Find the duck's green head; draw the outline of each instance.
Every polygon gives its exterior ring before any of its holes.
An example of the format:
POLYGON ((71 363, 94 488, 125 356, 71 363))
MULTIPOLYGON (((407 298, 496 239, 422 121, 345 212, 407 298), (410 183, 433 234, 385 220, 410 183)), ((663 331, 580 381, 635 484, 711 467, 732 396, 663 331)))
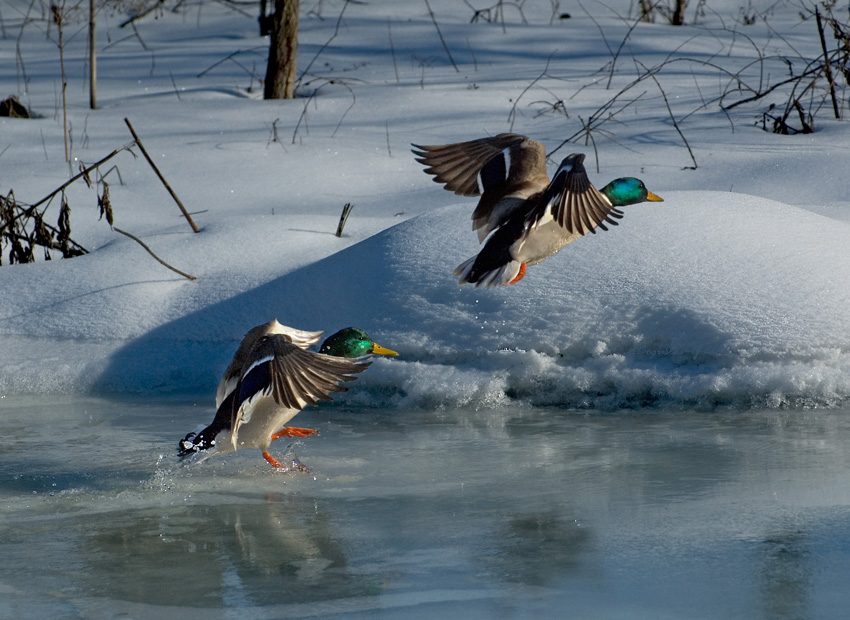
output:
POLYGON ((395 356, 399 354, 376 343, 361 329, 353 327, 348 327, 328 337, 321 346, 319 352, 327 355, 348 358, 354 358, 371 354, 380 355, 395 356))
POLYGON ((664 199, 653 193, 648 191, 644 183, 639 179, 628 177, 616 179, 600 190, 611 202, 613 206, 624 206, 648 201, 653 202, 662 202, 664 199))

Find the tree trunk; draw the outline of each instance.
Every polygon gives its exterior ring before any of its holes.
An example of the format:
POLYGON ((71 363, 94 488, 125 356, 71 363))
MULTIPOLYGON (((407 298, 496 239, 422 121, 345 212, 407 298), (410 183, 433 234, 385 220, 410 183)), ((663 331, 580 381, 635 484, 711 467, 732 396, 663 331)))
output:
POLYGON ((264 87, 264 99, 287 99, 295 97, 295 87, 297 62, 298 32, 298 21, 300 0, 274 0, 275 9, 270 40, 269 56, 264 87))
POLYGON ((675 0, 675 8, 671 18, 671 25, 684 25, 684 15, 685 9, 688 3, 688 0, 675 0))
POLYGON ((89 37, 90 69, 90 109, 97 109, 97 71, 96 32, 96 11, 95 0, 90 0, 89 9, 89 37))

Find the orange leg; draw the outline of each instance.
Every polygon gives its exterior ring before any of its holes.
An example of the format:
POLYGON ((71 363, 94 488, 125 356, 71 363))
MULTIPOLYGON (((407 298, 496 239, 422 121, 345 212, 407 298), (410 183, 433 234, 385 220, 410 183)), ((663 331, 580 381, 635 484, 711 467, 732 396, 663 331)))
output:
POLYGON ((279 431, 271 435, 271 440, 276 440, 282 437, 307 437, 314 434, 317 434, 318 430, 304 428, 292 427, 284 427, 279 431))
POLYGON ((516 277, 515 277, 509 282, 506 285, 514 284, 521 280, 525 276, 526 272, 526 268, 527 266, 525 262, 521 263, 519 271, 516 277))
POLYGON ((273 467, 278 468, 282 467, 282 464, 269 453, 264 451, 262 454, 263 458, 273 466, 273 467))
MULTIPOLYGON (((291 462, 291 469, 287 471, 309 472, 310 470, 299 461, 293 454, 293 458, 291 462)), ((263 458, 275 468, 284 468, 283 464, 269 453, 264 451, 262 454, 263 458)))

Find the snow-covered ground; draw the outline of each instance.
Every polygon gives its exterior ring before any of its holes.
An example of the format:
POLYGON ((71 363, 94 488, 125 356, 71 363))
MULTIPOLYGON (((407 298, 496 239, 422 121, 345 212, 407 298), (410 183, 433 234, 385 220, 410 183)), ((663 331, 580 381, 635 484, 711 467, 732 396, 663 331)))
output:
POLYGON ((210 393, 240 338, 252 326, 272 319, 310 331, 358 325, 402 356, 377 362, 345 397, 348 402, 408 407, 497 406, 511 401, 579 407, 840 405, 850 396, 850 214, 847 184, 850 125, 832 119, 828 102, 816 113, 814 134, 783 136, 761 130, 762 112, 787 101, 787 88, 724 112, 716 99, 731 103, 752 94, 734 91, 730 74, 763 89, 787 76, 786 56, 798 71, 821 52, 815 21, 801 20, 797 3, 714 2, 688 10, 688 27, 638 23, 628 12, 631 4, 525 2, 506 6, 504 23, 471 22, 474 3, 432 0, 433 22, 425 2, 302 2, 299 62, 302 96, 290 101, 261 100, 267 41, 258 36, 255 5, 206 0, 168 7, 121 29, 124 13, 102 9, 98 21, 98 110, 88 110, 84 11, 72 12, 64 34, 73 166, 64 161, 57 32, 39 4, 3 2, 0 47, 0 97, 15 94, 41 119, 0 119, 0 192, 32 204, 63 183, 82 162, 91 163, 130 142, 126 116, 202 231, 194 234, 144 159, 122 152, 106 166, 116 226, 139 237, 168 263, 198 278, 192 282, 162 267, 133 242, 99 221, 95 192, 78 183, 68 189, 74 239, 91 251, 80 258, 0 268, 0 394, 58 392, 210 393), (410 144, 440 144, 511 131, 532 135, 552 151, 594 117, 608 119, 591 131, 595 144, 565 143, 553 156, 553 166, 571 151, 586 152, 591 179, 599 186, 618 176, 638 176, 666 201, 629 206, 619 227, 582 239, 536 267, 519 284, 495 290, 459 288, 451 270, 479 249, 468 220, 476 200, 457 197, 433 183, 410 153, 410 144), (355 205, 341 239, 332 234, 346 202, 355 205), (697 162, 696 168, 664 102, 663 92, 697 162))

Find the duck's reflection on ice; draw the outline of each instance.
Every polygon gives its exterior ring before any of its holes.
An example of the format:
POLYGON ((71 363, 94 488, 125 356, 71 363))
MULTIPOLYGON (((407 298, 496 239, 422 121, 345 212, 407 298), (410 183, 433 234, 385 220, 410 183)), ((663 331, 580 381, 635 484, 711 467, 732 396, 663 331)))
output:
POLYGON ((374 592, 368 580, 349 573, 343 547, 328 515, 317 511, 313 500, 294 495, 272 494, 263 501, 209 505, 185 506, 115 513, 89 535, 85 550, 92 577, 88 587, 97 595, 113 599, 178 606, 209 607, 295 603, 374 592))
POLYGON ((515 515, 494 531, 497 553, 487 562, 495 576, 502 581, 509 583, 519 583, 531 586, 548 586, 559 577, 579 571, 588 564, 586 552, 593 548, 593 534, 590 528, 580 526, 575 520, 569 521, 554 510, 536 513, 515 515))

